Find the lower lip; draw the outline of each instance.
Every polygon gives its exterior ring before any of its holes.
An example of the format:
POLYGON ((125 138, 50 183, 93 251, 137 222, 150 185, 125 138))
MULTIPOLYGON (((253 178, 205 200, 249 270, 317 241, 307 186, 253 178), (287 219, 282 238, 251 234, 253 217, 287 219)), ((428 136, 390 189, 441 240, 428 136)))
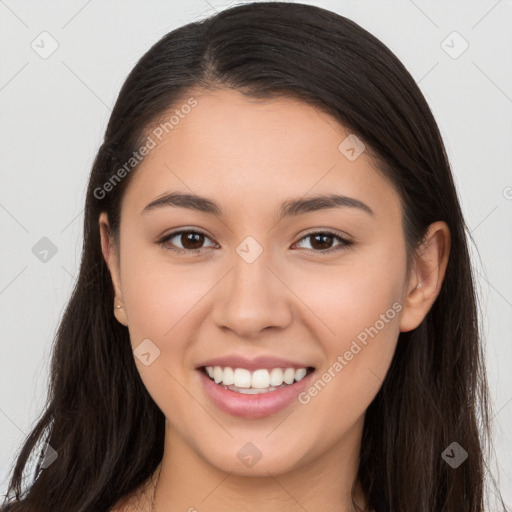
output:
POLYGON ((211 380, 202 370, 198 370, 205 391, 209 398, 216 404, 218 408, 225 412, 235 416, 254 419, 264 417, 275 413, 285 408, 308 386, 311 379, 315 372, 314 371, 308 374, 301 380, 285 387, 276 390, 258 394, 244 394, 229 390, 211 380))

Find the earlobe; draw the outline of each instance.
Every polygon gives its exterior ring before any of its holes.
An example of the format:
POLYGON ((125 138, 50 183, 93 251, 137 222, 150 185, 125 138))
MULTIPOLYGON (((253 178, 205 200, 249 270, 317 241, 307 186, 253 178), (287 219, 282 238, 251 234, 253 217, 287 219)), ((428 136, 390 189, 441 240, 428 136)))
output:
POLYGON ((110 273, 115 293, 114 310, 114 314, 117 320, 123 325, 127 326, 128 324, 125 310, 123 304, 123 299, 120 278, 119 274, 117 249, 111 239, 107 213, 106 212, 102 212, 99 217, 99 224, 101 243, 101 247, 102 253, 110 273))
POLYGON ((122 304, 118 304, 116 300, 114 311, 114 315, 118 321, 120 323, 125 326, 128 326, 127 317, 126 318, 126 313, 122 304))
POLYGON ((450 230, 445 222, 439 221, 430 225, 423 243, 418 250, 409 281, 408 291, 403 303, 404 307, 400 325, 400 332, 406 332, 417 328, 425 318, 440 292, 445 275, 450 251, 450 230))

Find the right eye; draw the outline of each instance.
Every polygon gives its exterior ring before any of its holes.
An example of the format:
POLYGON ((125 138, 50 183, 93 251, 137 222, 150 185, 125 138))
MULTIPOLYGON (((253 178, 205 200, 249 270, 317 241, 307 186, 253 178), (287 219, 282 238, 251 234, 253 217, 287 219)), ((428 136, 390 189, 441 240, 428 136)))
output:
POLYGON ((179 230, 166 235, 157 242, 164 248, 179 253, 196 253, 201 252, 203 248, 200 246, 204 243, 204 239, 210 239, 204 233, 192 230, 179 230), (170 243, 175 237, 181 243, 183 247, 176 247, 175 243, 170 243))

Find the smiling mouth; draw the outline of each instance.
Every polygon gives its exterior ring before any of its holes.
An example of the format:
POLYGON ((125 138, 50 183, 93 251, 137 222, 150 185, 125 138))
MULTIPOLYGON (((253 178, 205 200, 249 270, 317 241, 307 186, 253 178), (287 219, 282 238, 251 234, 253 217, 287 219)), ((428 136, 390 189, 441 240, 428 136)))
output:
POLYGON ((278 390, 283 388, 292 386, 314 371, 315 367, 293 368, 285 368, 259 369, 254 371, 250 371, 244 368, 237 368, 214 366, 216 367, 204 366, 198 369, 205 374, 207 378, 219 386, 234 392, 244 394, 263 394, 278 390))

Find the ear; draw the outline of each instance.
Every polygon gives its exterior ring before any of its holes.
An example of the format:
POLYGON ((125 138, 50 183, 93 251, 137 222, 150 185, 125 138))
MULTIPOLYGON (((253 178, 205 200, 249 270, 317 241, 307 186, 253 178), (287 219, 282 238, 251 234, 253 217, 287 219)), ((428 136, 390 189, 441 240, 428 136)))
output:
POLYGON ((419 326, 429 311, 439 294, 445 274, 450 252, 450 232, 446 222, 439 221, 430 225, 423 242, 417 252, 408 281, 408 290, 403 302, 403 312, 400 325, 400 332, 406 332, 412 330, 419 326))
POLYGON ((112 305, 117 320, 122 324, 126 326, 128 325, 126 313, 123 301, 123 297, 121 284, 119 264, 119 255, 117 246, 112 239, 110 233, 110 228, 106 212, 102 212, 99 217, 99 225, 101 241, 101 248, 104 259, 110 272, 115 294, 115 304, 112 305), (116 307, 121 305, 121 308, 116 307))

